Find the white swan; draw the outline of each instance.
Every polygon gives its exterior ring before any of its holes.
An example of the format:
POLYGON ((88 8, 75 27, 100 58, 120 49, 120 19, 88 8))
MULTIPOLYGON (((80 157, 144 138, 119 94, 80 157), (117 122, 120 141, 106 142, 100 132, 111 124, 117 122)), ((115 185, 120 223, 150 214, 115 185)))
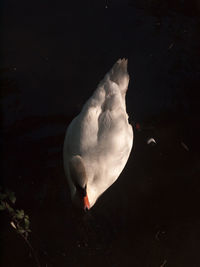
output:
POLYGON ((63 154, 64 156, 64 167, 70 188, 72 200, 80 207, 86 210, 91 208, 102 193, 116 181, 123 169, 128 159, 133 143, 133 130, 128 121, 128 117, 126 110, 125 98, 129 80, 129 76, 127 72, 127 60, 123 59, 119 59, 105 76, 93 94, 85 104, 81 112, 70 124, 66 132, 63 154))

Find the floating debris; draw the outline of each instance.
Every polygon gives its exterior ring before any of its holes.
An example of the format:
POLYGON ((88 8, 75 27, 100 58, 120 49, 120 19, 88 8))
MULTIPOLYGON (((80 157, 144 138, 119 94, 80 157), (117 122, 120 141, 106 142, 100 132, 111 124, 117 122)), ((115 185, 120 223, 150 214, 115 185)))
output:
POLYGON ((137 124, 135 126, 136 130, 141 131, 141 127, 139 123, 135 123, 137 124))
POLYGON ((187 145, 183 142, 181 142, 182 147, 187 151, 189 151, 189 149, 187 145))
POLYGON ((174 45, 174 42, 173 44, 172 42, 168 48, 169 51, 174 45))
POLYGON ((154 138, 149 138, 148 140, 147 138, 147 143, 148 145, 153 144, 157 144, 154 138))
POLYGON ((156 233, 155 238, 157 241, 160 241, 160 236, 165 234, 165 231, 160 231, 160 230, 156 233))
POLYGON ((159 241, 160 239, 159 240, 160 231, 158 231, 155 236, 155 239, 159 241))
POLYGON ((167 261, 165 258, 164 262, 160 265, 160 267, 164 267, 166 265, 167 261))

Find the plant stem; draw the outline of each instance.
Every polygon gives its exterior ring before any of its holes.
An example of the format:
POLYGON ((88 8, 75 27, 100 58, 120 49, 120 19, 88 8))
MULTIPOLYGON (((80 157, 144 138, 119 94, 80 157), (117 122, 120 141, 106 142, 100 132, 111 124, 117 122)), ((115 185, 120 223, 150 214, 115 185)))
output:
POLYGON ((22 238, 23 238, 25 242, 28 246, 31 252, 31 253, 35 260, 37 264, 37 267, 41 267, 39 260, 32 246, 28 240, 23 234, 19 233, 22 238))

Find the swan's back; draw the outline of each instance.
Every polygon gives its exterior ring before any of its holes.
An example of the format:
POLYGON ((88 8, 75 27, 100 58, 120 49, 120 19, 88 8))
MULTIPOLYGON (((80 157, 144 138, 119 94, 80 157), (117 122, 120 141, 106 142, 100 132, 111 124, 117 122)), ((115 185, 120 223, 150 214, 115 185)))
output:
POLYGON ((126 112, 125 98, 129 80, 129 76, 127 72, 127 60, 123 59, 119 59, 115 64, 111 70, 104 77, 91 97, 85 104, 81 112, 71 123, 68 128, 65 139, 64 150, 64 163, 65 169, 71 188, 72 195, 76 193, 76 189, 73 184, 69 168, 70 161, 74 156, 78 155, 82 158, 87 178, 87 188, 90 206, 94 204, 96 200, 118 177, 126 164, 128 158, 132 147, 133 137, 133 133, 131 125, 128 122, 128 116, 126 112))

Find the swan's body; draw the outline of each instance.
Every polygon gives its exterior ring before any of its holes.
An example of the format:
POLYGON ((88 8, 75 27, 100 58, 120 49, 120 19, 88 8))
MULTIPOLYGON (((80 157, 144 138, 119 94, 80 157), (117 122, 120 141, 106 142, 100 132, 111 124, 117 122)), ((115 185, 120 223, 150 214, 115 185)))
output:
POLYGON ((121 58, 104 77, 93 94, 85 104, 80 114, 73 119, 67 130, 64 145, 64 169, 69 183, 72 199, 81 203, 81 198, 84 207, 89 209, 94 205, 98 197, 109 187, 116 181, 123 169, 128 159, 133 143, 133 132, 132 127, 128 121, 128 116, 126 112, 125 98, 129 80, 129 76, 127 72, 127 60, 121 58))

